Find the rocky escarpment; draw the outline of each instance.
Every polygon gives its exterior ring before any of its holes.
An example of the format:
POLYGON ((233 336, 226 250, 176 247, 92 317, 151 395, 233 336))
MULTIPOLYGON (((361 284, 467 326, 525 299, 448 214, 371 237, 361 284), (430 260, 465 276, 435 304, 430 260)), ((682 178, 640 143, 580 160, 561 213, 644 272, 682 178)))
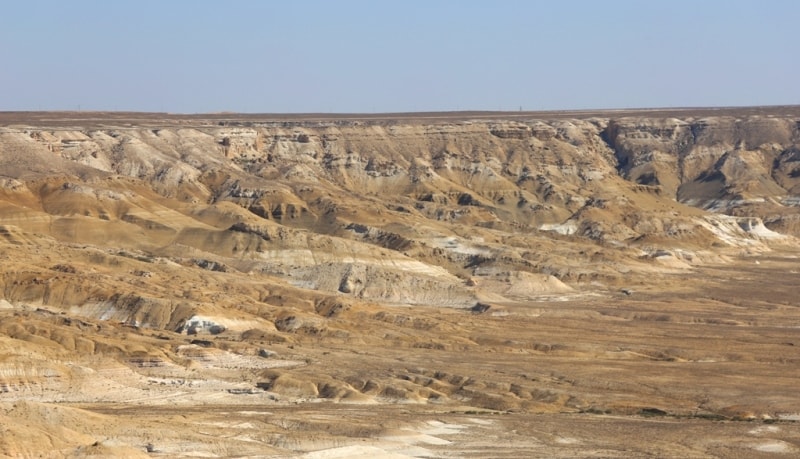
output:
POLYGON ((608 141, 617 154, 620 169, 624 176, 634 182, 658 187, 681 202, 706 209, 737 215, 750 215, 765 218, 769 226, 780 231, 797 233, 797 195, 800 190, 800 154, 797 146, 800 141, 800 131, 797 119, 765 116, 742 118, 724 116, 693 119, 658 119, 630 118, 610 121, 606 133, 608 141))
MULTIPOLYGON (((90 244, 104 250, 127 250, 147 259, 283 279, 297 288, 392 303, 470 306, 482 299, 529 298, 599 281, 612 284, 621 278, 665 269, 663 253, 678 254, 669 266, 676 269, 720 255, 706 250, 714 244, 736 250, 762 250, 787 234, 796 234, 800 184, 798 119, 754 115, 743 117, 642 117, 412 123, 392 122, 231 122, 158 128, 109 128, 89 129, 6 127, 0 133, 0 161, 4 176, 0 193, 1 219, 8 241, 23 240, 31 233, 48 235, 61 243, 90 244), (518 281, 531 276, 555 276, 557 283, 518 281)), ((168 315, 156 322, 175 327, 178 319, 168 315)), ((93 303, 101 304, 117 292, 112 290, 93 303)), ((141 312, 132 311, 130 320, 140 320, 141 312)))

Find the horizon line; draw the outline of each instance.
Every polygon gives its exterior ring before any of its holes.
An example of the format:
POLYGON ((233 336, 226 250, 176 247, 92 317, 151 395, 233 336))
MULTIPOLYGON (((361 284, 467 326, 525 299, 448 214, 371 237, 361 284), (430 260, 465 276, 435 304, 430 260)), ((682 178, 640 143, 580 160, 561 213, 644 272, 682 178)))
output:
POLYGON ((443 110, 403 111, 369 112, 327 111, 292 112, 262 112, 219 110, 221 111, 195 112, 167 111, 86 109, 22 110, 0 110, 1 114, 23 113, 27 114, 46 113, 57 113, 70 114, 77 113, 90 114, 94 113, 113 114, 134 114, 186 116, 213 116, 236 115, 259 116, 360 116, 366 117, 392 115, 431 115, 446 114, 450 115, 465 114, 515 114, 562 113, 614 112, 712 110, 754 109, 765 108, 800 108, 800 104, 765 104, 763 105, 730 105, 708 106, 669 106, 635 107, 589 108, 550 109, 532 110, 490 110, 468 109, 443 110))

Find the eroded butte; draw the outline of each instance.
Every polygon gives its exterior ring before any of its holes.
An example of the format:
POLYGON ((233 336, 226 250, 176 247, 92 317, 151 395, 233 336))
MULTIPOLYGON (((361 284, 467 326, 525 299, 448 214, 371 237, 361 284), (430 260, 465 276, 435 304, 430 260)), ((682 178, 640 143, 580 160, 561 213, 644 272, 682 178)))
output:
POLYGON ((795 457, 800 454, 800 312, 797 285, 800 274, 800 107, 770 108, 537 113, 475 113, 348 116, 316 115, 179 115, 124 113, 1 113, 0 123, 0 453, 7 456, 224 457, 795 457))

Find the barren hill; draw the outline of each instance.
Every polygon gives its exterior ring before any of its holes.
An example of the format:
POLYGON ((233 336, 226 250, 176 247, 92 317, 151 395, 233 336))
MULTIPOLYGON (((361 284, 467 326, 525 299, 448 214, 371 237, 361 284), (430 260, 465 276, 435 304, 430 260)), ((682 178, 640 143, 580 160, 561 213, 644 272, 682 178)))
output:
POLYGON ((0 453, 8 455, 154 455, 363 457, 429 457, 453 453, 459 456, 626 456, 625 452, 662 455, 796 454, 800 449, 800 402, 793 393, 800 362, 795 347, 800 319, 794 294, 800 226, 800 108, 772 108, 550 113, 478 113, 351 116, 187 115, 104 113, 0 113, 0 248, 5 262, 0 277, 0 389, 0 453), (604 431, 625 425, 647 436, 649 422, 659 422, 666 439, 657 443, 611 435, 604 431), (715 431, 711 419, 770 421, 765 427, 734 421, 715 431), (686 428, 711 432, 694 441, 679 441, 686 428), (587 425, 567 438, 556 432, 574 423, 587 425), (534 418, 550 426, 526 430, 534 418), (489 453, 501 437, 508 448, 489 453), (158 427, 163 421, 175 426, 171 434, 158 427))

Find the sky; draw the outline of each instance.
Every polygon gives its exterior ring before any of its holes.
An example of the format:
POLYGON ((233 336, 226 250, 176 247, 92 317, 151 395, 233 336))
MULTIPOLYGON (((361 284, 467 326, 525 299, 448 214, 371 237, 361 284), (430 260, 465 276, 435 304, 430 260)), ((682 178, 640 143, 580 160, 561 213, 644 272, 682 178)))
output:
POLYGON ((792 0, 351 0, 93 0, 5 0, 0 9, 0 110, 107 110, 187 113, 232 112, 281 113, 352 113, 473 110, 561 110, 619 108, 735 106, 800 104, 800 1, 792 0))

